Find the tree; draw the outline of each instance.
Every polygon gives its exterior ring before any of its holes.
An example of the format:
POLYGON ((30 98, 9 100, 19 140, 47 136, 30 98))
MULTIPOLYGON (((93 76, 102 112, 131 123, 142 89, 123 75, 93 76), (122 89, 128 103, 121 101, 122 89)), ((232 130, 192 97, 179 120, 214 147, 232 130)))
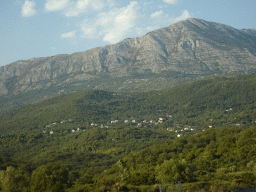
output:
POLYGON ((6 171, 0 171, 0 190, 2 187, 2 192, 12 192, 29 191, 29 174, 24 172, 21 172, 17 169, 11 166, 9 167, 7 167, 6 171))
POLYGON ((65 167, 60 165, 56 163, 49 163, 49 164, 38 167, 35 171, 33 171, 31 178, 31 191, 33 192, 48 191, 55 192, 60 192, 65 191, 66 184, 68 183, 68 171, 65 167))
POLYGON ((187 164, 185 160, 183 159, 179 161, 172 159, 168 160, 165 160, 161 165, 157 165, 155 169, 156 179, 162 183, 166 183, 172 181, 188 181, 192 180, 193 176, 192 175, 192 171, 191 167, 187 164))

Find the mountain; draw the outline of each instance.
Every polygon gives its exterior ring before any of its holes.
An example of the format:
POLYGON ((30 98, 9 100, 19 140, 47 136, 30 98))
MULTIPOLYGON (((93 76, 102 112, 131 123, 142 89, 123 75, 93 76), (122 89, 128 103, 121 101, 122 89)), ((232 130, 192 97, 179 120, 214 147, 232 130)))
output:
POLYGON ((256 29, 245 29, 239 30, 226 25, 202 20, 203 19, 189 18, 189 19, 175 23, 167 27, 150 32, 143 36, 139 37, 126 39, 116 44, 99 47, 83 52, 79 52, 69 55, 63 54, 50 57, 34 58, 27 60, 22 60, 0 67, 0 89, 1 99, 0 108, 7 107, 7 103, 14 106, 23 103, 30 103, 49 97, 85 89, 85 88, 102 89, 113 91, 140 91, 156 89, 161 89, 192 80, 199 77, 206 77, 210 75, 223 74, 242 74, 255 73, 256 69, 256 29))

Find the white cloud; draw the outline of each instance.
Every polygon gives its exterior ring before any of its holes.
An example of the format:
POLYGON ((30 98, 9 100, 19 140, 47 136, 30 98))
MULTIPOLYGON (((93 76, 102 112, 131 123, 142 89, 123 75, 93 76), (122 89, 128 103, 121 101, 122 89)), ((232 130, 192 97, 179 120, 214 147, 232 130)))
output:
POLYGON ((107 0, 107 3, 110 8, 114 7, 115 5, 115 1, 113 0, 107 0))
POLYGON ((151 14, 150 17, 152 19, 156 19, 163 18, 163 17, 167 15, 168 16, 167 14, 165 15, 163 11, 161 10, 159 11, 157 11, 151 14))
POLYGON ((36 14, 36 10, 33 8, 36 6, 35 2, 31 1, 25 0, 24 4, 22 6, 22 16, 27 17, 28 17, 32 16, 36 14))
POLYGON ((70 4, 70 0, 46 0, 45 9, 47 11, 56 11, 61 10, 65 8, 70 4))
POLYGON ((174 21, 175 22, 176 22, 187 19, 191 17, 190 13, 186 10, 183 10, 182 14, 180 16, 175 18, 174 21))
POLYGON ((170 15, 166 14, 161 10, 155 12, 150 15, 151 23, 155 24, 153 25, 155 26, 159 26, 158 28, 160 28, 160 26, 165 26, 169 25, 175 22, 177 22, 183 20, 184 20, 191 17, 190 13, 186 10, 183 10, 181 15, 177 17, 174 18, 169 16, 170 15))
POLYGON ((64 33, 60 36, 62 37, 60 38, 74 38, 76 33, 76 31, 70 31, 72 32, 64 33))
POLYGON ((174 4, 178 3, 179 0, 163 0, 164 2, 170 4, 174 4))
POLYGON ((65 15, 69 17, 73 16, 77 16, 82 13, 85 12, 93 10, 94 11, 99 11, 103 9, 105 5, 105 0, 79 0, 74 4, 75 3, 71 4, 70 5, 68 9, 66 9, 65 15))
POLYGON ((125 38, 127 34, 132 33, 135 26, 142 18, 142 16, 138 13, 138 9, 141 9, 136 1, 132 1, 127 7, 123 7, 119 9, 114 9, 108 12, 103 12, 99 14, 98 15, 96 20, 94 21, 88 22, 88 20, 85 20, 81 25, 81 29, 83 33, 82 37, 91 39, 95 38, 99 38, 101 36, 103 37, 103 41, 111 43, 116 43, 120 41, 125 38))
POLYGON ((134 30, 137 34, 138 35, 143 35, 150 31, 152 31, 160 28, 169 26, 169 25, 179 21, 184 20, 190 17, 191 17, 189 12, 187 10, 183 10, 182 14, 180 16, 176 17, 171 17, 167 14, 166 14, 161 10, 159 11, 157 11, 151 14, 149 18, 149 23, 152 24, 147 26, 141 27, 135 27, 135 30, 134 30))

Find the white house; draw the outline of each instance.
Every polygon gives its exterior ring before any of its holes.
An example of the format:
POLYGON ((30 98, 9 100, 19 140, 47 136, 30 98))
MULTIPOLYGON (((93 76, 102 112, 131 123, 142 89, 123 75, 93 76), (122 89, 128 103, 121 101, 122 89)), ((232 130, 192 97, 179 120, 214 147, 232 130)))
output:
POLYGON ((119 121, 117 120, 113 120, 115 121, 111 121, 111 123, 117 123, 119 121))
POLYGON ((73 133, 76 131, 73 129, 72 132, 73 133))
POLYGON ((124 123, 128 123, 128 120, 125 120, 124 123))
POLYGON ((53 134, 53 131, 50 131, 50 134, 53 134))
POLYGON ((177 137, 181 137, 182 135, 183 134, 178 134, 177 137))
POLYGON ((132 123, 135 123, 137 121, 133 120, 132 119, 132 123))

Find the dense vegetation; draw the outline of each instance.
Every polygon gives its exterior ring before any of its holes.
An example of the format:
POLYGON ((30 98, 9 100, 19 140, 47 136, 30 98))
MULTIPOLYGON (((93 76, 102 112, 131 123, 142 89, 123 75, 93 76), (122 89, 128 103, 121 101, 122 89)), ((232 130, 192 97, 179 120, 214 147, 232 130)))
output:
POLYGON ((113 120, 118 120, 122 122, 126 119, 130 121, 134 119, 138 122, 154 120, 157 121, 160 116, 172 115, 165 127, 174 126, 177 124, 196 126, 202 129, 212 126, 233 125, 237 124, 244 125, 255 123, 256 117, 256 75, 242 76, 230 78, 217 78, 198 81, 184 85, 177 86, 171 89, 156 91, 129 93, 115 93, 103 91, 94 91, 90 90, 64 95, 49 99, 43 101, 35 104, 31 104, 21 108, 4 111, 0 113, 1 134, 13 131, 43 130, 48 125, 55 122, 59 123, 60 121, 71 119, 78 122, 82 122, 88 125, 93 122, 99 124, 106 124, 113 120))
POLYGON ((182 189, 197 189, 204 188, 208 190, 212 188, 223 186, 222 187, 230 190, 236 186, 242 185, 245 186, 256 185, 256 134, 256 127, 246 129, 236 128, 230 128, 212 129, 205 132, 201 132, 196 135, 170 140, 161 145, 156 145, 138 152, 134 152, 123 158, 118 162, 109 170, 98 175, 99 180, 112 178, 116 182, 123 182, 124 185, 153 185, 156 183, 166 183, 172 181, 178 181, 191 184, 184 184, 182 189), (120 177, 115 179, 114 175, 118 173, 120 177))
MULTIPOLYGON (((236 186, 249 186, 256 185, 256 154, 255 150, 256 144, 256 127, 246 128, 248 129, 236 128, 220 128, 212 129, 189 136, 168 140, 163 144, 157 144, 151 147, 142 149, 139 151, 132 151, 127 155, 118 155, 119 151, 126 148, 120 142, 118 151, 105 150, 85 151, 82 156, 81 152, 85 145, 79 146, 75 149, 70 150, 70 155, 66 157, 62 156, 60 152, 62 150, 64 154, 69 154, 64 149, 68 144, 64 145, 62 149, 56 150, 57 155, 53 155, 54 147, 48 151, 43 152, 43 148, 37 153, 37 157, 30 158, 25 156, 31 154, 34 149, 25 151, 18 155, 24 155, 23 159, 16 156, 17 161, 13 161, 4 157, 1 158, 0 185, 3 191, 106 191, 112 189, 122 190, 139 191, 154 191, 153 186, 158 183, 166 183, 172 181, 181 181, 183 190, 188 189, 192 190, 199 189, 227 189, 231 190, 236 186), (104 170, 99 168, 97 169, 102 173, 92 174, 96 172, 89 168, 97 161, 100 163, 98 167, 103 166, 111 169, 104 170), (110 164, 114 163, 107 160, 116 155, 116 163, 110 168, 110 164), (95 158, 95 162, 89 158, 95 158), (59 158, 54 159, 54 156, 59 158)), ((136 143, 141 146, 145 141, 138 139, 136 143)), ((38 142, 32 141, 33 145, 39 145, 40 138, 38 142)), ((18 148, 20 143, 16 143, 18 148)), ((14 151, 14 154, 19 152, 14 151)))
POLYGON ((256 153, 254 149, 256 145, 255 135, 256 111, 256 77, 251 75, 228 78, 218 78, 202 80, 165 90, 133 93, 117 93, 95 90, 89 90, 60 96, 22 107, 0 112, 0 184, 0 190, 5 191, 105 191, 112 189, 118 191, 125 190, 136 191, 154 191, 153 185, 166 182, 181 180, 183 189, 208 189, 218 187, 229 189, 235 186, 246 186, 255 185, 256 175, 256 153), (162 123, 156 123, 160 117, 167 119, 162 123), (184 137, 173 139, 182 132, 184 137), (109 122, 113 120, 118 120, 117 124, 109 122), (167 131, 172 129, 178 132, 167 131), (139 121, 144 123, 138 125, 139 121), (128 119, 128 123, 123 122, 128 119), (131 122, 136 119, 136 123, 131 122), (191 127, 195 131, 190 131, 191 127))

